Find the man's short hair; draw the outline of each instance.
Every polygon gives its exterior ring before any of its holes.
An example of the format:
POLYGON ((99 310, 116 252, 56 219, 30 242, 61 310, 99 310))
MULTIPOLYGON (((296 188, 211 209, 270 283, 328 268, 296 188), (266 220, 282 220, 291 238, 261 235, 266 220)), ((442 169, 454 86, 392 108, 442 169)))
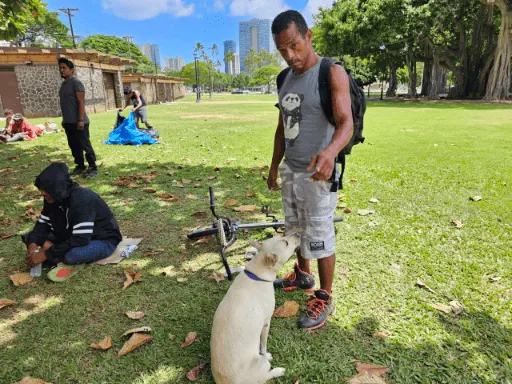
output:
POLYGON ((276 16, 272 23, 271 31, 274 36, 279 34, 284 31, 288 29, 293 22, 299 31, 304 38, 309 28, 305 19, 298 11, 292 10, 288 10, 283 12, 276 16))
POLYGON ((13 114, 13 110, 11 109, 4 109, 4 115, 7 116, 11 114, 13 114))
POLYGON ((126 95, 131 94, 129 93, 133 92, 133 89, 129 86, 124 86, 123 93, 126 95))
POLYGON ((59 58, 58 62, 59 64, 63 64, 67 66, 68 68, 73 69, 74 69, 74 65, 73 62, 65 58, 59 58))

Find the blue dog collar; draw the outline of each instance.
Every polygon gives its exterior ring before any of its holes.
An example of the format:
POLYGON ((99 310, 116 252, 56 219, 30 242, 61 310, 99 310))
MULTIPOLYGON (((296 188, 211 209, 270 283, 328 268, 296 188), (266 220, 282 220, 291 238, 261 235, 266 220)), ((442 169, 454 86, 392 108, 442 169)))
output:
POLYGON ((270 282, 270 281, 259 278, 259 277, 246 269, 244 269, 244 271, 247 276, 253 280, 258 281, 266 282, 270 282))

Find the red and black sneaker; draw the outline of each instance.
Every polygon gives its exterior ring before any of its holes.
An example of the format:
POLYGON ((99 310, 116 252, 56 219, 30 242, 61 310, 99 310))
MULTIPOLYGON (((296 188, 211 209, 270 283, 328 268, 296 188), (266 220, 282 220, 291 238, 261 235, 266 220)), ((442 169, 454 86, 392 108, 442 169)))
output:
POLYGON ((298 327, 303 329, 310 330, 318 329, 324 325, 327 318, 335 313, 335 306, 334 301, 330 295, 324 290, 316 290, 314 297, 308 300, 308 309, 306 313, 299 318, 298 327))
POLYGON ((315 283, 314 277, 313 275, 303 271, 299 268, 298 264, 295 264, 294 271, 288 273, 282 278, 274 281, 274 289, 282 289, 286 291, 291 291, 297 289, 302 289, 308 292, 314 291, 315 283))

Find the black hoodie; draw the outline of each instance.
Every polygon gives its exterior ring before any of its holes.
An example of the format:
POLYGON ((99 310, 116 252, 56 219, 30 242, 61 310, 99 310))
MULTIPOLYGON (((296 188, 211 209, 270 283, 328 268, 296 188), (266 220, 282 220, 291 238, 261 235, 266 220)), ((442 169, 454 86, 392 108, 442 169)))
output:
POLYGON ((36 178, 35 186, 47 192, 57 200, 51 204, 45 201, 43 210, 34 228, 29 237, 29 242, 42 246, 51 230, 58 240, 46 251, 46 255, 50 261, 60 261, 72 248, 86 246, 93 240, 106 240, 117 246, 122 238, 118 224, 111 210, 102 198, 95 193, 74 183, 69 175, 67 166, 63 163, 54 163, 49 166, 36 178))

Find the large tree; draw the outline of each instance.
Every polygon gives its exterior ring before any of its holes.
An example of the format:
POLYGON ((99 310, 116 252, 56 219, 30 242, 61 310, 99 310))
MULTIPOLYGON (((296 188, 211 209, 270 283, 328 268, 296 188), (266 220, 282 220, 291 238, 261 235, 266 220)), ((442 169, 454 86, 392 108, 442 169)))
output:
POLYGON ((36 19, 47 11, 46 4, 39 0, 2 0, 0 3, 0 39, 11 41, 15 39, 25 31, 30 19, 36 19))
POLYGON ((278 66, 278 60, 276 56, 263 49, 257 52, 251 48, 249 53, 245 59, 244 63, 246 72, 250 74, 251 76, 254 75, 257 69, 267 65, 278 66))
POLYGON ((145 56, 144 56, 136 45, 114 36, 96 35, 91 35, 82 41, 81 47, 87 49, 92 49, 100 52, 118 56, 132 59, 136 61, 141 68, 145 65, 151 65, 151 61, 145 56))
POLYGON ((270 91, 271 84, 275 84, 277 76, 281 70, 279 66, 270 65, 268 66, 264 66, 256 70, 255 75, 250 82, 250 86, 266 85, 269 93, 270 91))
POLYGON ((56 44, 62 47, 69 48, 73 47, 72 37, 68 34, 69 28, 59 20, 57 12, 43 12, 37 16, 39 17, 34 17, 31 15, 27 17, 27 23, 25 29, 16 36, 12 41, 18 46, 36 46, 43 47, 48 46, 53 48, 56 44))

